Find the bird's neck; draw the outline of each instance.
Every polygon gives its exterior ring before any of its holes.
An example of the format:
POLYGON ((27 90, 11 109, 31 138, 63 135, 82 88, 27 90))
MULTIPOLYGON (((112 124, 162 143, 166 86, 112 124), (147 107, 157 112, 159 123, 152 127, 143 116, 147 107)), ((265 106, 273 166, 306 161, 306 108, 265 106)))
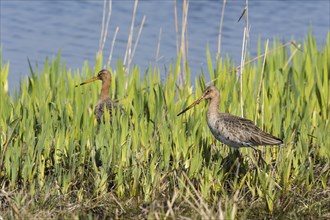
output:
POLYGON ((209 100, 209 107, 207 112, 208 116, 211 116, 218 113, 219 112, 220 98, 219 96, 217 96, 213 97, 213 98, 209 100))
POLYGON ((100 97, 101 100, 105 100, 105 99, 109 98, 109 92, 110 84, 110 80, 104 80, 103 82, 102 80, 102 85, 100 97))

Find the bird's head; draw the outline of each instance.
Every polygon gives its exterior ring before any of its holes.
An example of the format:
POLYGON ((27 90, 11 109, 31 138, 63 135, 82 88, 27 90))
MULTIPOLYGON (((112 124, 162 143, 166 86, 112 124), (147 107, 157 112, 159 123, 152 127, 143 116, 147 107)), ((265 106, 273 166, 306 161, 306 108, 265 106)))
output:
POLYGON ((97 79, 102 81, 106 81, 106 80, 110 81, 111 80, 111 76, 110 72, 106 69, 103 69, 99 71, 97 75, 97 79))
POLYGON ((212 86, 208 86, 204 91, 201 97, 195 101, 190 105, 187 107, 176 116, 178 116, 182 114, 192 108, 196 105, 200 103, 202 101, 206 99, 212 99, 219 96, 219 91, 215 88, 217 87, 212 86))
POLYGON ((110 82, 111 80, 111 76, 110 72, 106 69, 103 69, 98 72, 97 76, 94 77, 78 85, 76 85, 76 87, 86 84, 93 82, 97 80, 101 80, 103 82, 101 83, 110 82))
POLYGON ((219 92, 216 87, 212 86, 208 86, 204 91, 203 94, 200 99, 211 99, 215 97, 219 96, 219 92))

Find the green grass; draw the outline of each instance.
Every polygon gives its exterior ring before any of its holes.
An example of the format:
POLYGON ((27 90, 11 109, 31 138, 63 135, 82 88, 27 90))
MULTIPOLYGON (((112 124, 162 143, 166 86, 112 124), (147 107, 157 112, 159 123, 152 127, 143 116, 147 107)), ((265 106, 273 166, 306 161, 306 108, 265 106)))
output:
MULTIPOLYGON (((240 116, 240 85, 232 63, 228 59, 213 63, 208 53, 208 70, 192 82, 188 71, 185 85, 178 85, 180 58, 169 66, 166 80, 161 80, 161 70, 151 67, 145 71, 135 66, 127 79, 121 61, 117 65, 117 69, 112 69, 113 79, 111 90, 112 98, 120 100, 123 111, 115 111, 112 124, 108 123, 101 124, 98 130, 93 108, 98 98, 100 82, 76 88, 75 85, 94 75, 102 67, 102 59, 98 58, 94 69, 86 62, 81 70, 72 70, 61 64, 60 56, 51 60, 46 60, 42 69, 31 68, 31 75, 20 83, 19 93, 9 95, 6 86, 10 63, 0 65, 0 107, 0 210, 2 218, 43 218, 56 217, 71 218, 76 216, 127 218, 135 216, 153 219, 168 217, 201 219, 222 217, 227 219, 242 218, 330 218, 330 154, 329 121, 330 105, 329 101, 330 35, 326 38, 326 45, 318 49, 315 40, 310 34, 302 44, 302 51, 296 52, 288 64, 289 57, 297 47, 283 48, 268 54, 262 79, 262 58, 254 64, 247 64, 244 69, 243 84, 244 117, 255 120, 258 126, 271 133, 284 139, 282 147, 260 147, 268 166, 257 165, 257 157, 251 149, 241 149, 244 160, 241 164, 232 156, 229 148, 214 139, 207 126, 205 118, 207 103, 202 103, 178 118, 176 114, 201 95, 205 85, 204 75, 209 75, 221 94, 221 111, 240 116), (262 84, 259 105, 257 101, 260 79, 262 84)), ((272 47, 277 48, 282 43, 275 41, 272 47)))

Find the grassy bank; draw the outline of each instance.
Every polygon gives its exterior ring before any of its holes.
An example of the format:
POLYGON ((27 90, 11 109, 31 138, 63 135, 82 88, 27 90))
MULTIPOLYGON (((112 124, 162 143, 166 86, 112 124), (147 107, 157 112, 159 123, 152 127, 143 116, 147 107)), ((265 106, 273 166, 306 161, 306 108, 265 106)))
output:
MULTIPOLYGON (((330 217, 330 159, 329 116, 330 110, 329 83, 330 35, 328 35, 325 46, 318 49, 314 38, 310 36, 302 44, 301 51, 294 46, 275 50, 267 55, 263 74, 262 59, 246 65, 243 74, 243 89, 241 93, 239 80, 232 63, 225 59, 213 64, 209 56, 207 70, 196 79, 192 79, 188 70, 185 85, 178 85, 180 58, 169 66, 165 81, 161 79, 161 70, 152 67, 146 71, 133 67, 127 79, 121 62, 112 70, 113 76, 111 91, 112 97, 119 100, 123 110, 115 112, 112 124, 106 123, 98 127, 93 114, 93 108, 98 98, 100 82, 76 88, 75 85, 92 76, 102 67, 102 60, 98 59, 94 69, 87 62, 80 70, 74 71, 61 64, 60 56, 46 62, 42 69, 31 68, 31 76, 21 82, 19 94, 9 95, 6 88, 7 77, 10 72, 9 64, 1 64, 0 111, 0 213, 5 219, 10 218, 60 217, 71 218, 75 216, 147 217, 151 219, 167 217, 214 218, 273 218, 330 217), (238 163, 228 147, 216 141, 208 129, 205 118, 207 103, 203 103, 178 118, 176 114, 198 97, 205 87, 204 74, 209 75, 221 94, 220 111, 241 115, 240 94, 242 94, 244 115, 268 132, 285 139, 282 147, 260 147, 268 166, 257 165, 257 157, 251 149, 242 149, 243 163, 238 163)), ((278 48, 281 44, 275 41, 271 48, 278 48)))

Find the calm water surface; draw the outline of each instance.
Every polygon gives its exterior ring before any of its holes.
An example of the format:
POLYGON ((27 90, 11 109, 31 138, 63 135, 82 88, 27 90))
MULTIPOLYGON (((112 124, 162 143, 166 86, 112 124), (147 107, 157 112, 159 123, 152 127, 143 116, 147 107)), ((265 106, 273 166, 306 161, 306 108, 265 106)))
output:
MULTIPOLYGON (((61 48, 62 60, 68 68, 80 69, 86 59, 94 66, 94 59, 98 49, 102 20, 103 0, 87 1, 48 1, 44 0, 14 1, 0 0, 0 32, 3 62, 10 61, 9 82, 9 88, 11 92, 18 87, 20 78, 29 75, 28 58, 41 69, 45 57, 55 57, 61 48)), ((255 56, 257 48, 257 41, 259 37, 263 40, 277 38, 285 42, 294 39, 298 41, 305 39, 311 26, 320 46, 324 45, 329 28, 330 5, 329 0, 299 1, 288 0, 284 1, 259 1, 249 1, 250 43, 250 52, 255 56)), ((157 64, 165 76, 164 66, 168 66, 171 60, 176 58, 176 36, 174 22, 174 0, 157 1, 139 1, 135 23, 134 39, 136 38, 138 29, 144 15, 146 19, 135 55, 132 63, 139 65, 143 71, 150 65, 157 64), (160 59, 156 60, 156 52, 160 29, 162 30, 159 55, 160 59)), ((196 76, 201 73, 201 68, 206 69, 206 58, 205 54, 207 43, 210 47, 211 53, 214 59, 217 51, 217 41, 222 1, 203 1, 191 0, 189 4, 188 21, 188 36, 189 44, 188 59, 192 74, 196 76)), ((134 1, 113 1, 109 32, 105 49, 104 59, 107 60, 116 26, 119 30, 113 51, 112 68, 116 68, 116 60, 124 58, 132 16, 134 1)), ((228 0, 225 10, 221 52, 222 56, 228 56, 238 63, 240 59, 244 22, 237 22, 245 4, 244 0, 228 0)), ((177 0, 179 17, 181 19, 182 2, 177 0)))

